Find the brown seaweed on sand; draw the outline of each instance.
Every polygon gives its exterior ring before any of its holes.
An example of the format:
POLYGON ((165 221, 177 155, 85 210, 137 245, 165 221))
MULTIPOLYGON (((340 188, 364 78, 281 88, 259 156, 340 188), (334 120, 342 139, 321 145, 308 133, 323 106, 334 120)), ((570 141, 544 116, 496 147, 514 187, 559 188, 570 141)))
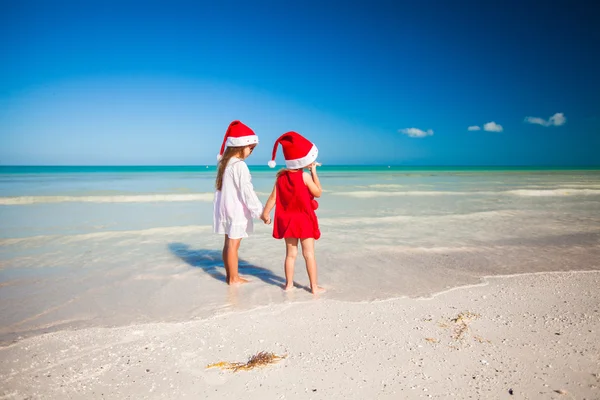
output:
POLYGON ((479 317, 479 315, 468 311, 466 312, 462 312, 458 314, 456 318, 450 320, 456 324, 455 331, 454 339, 458 340, 463 338, 464 334, 468 331, 469 327, 469 323, 473 320, 479 317))
POLYGON ((279 356, 269 352, 260 352, 250 357, 246 363, 238 362, 233 363, 224 361, 219 362, 208 365, 206 368, 220 368, 224 370, 231 370, 235 372, 242 370, 249 370, 258 367, 264 366, 278 362, 280 360, 285 358, 287 356, 279 356))
POLYGON ((459 313, 455 318, 451 318, 449 322, 439 322, 438 325, 443 328, 449 328, 453 327, 454 329, 453 339, 458 340, 463 339, 464 336, 469 329, 469 325, 473 320, 478 318, 480 315, 468 311, 459 313))

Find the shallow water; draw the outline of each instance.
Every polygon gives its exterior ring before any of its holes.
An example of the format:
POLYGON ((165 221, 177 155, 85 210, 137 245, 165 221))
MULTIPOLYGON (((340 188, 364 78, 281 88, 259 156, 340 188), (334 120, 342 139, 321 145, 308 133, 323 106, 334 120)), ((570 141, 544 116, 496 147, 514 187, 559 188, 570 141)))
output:
MULTIPOLYGON (((242 242, 240 271, 253 281, 237 289, 226 286, 221 258, 222 238, 211 233, 214 169, 122 171, 117 168, 109 171, 69 170, 0 171, 0 339, 4 342, 43 331, 94 325, 109 326, 151 321, 177 321, 291 301, 311 301, 303 259, 296 262, 297 291, 282 292, 284 244, 270 237, 270 227, 256 224, 256 233, 242 242)), ((385 169, 329 167, 319 173, 325 191, 318 212, 323 237, 316 243, 320 284, 329 289, 321 298, 349 301, 366 301, 404 296, 425 296, 457 286, 479 282, 481 276, 546 271, 600 269, 600 171, 586 170, 385 169)), ((254 184, 261 200, 265 201, 273 185, 274 171, 251 167, 254 184)))

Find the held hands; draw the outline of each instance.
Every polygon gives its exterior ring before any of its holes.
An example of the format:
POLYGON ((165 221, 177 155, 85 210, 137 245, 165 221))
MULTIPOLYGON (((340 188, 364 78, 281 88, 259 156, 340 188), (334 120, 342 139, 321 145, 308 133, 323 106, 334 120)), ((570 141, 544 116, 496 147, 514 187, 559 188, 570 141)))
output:
POLYGON ((271 220, 270 215, 263 213, 260 218, 265 223, 263 224, 269 225, 271 224, 271 220))

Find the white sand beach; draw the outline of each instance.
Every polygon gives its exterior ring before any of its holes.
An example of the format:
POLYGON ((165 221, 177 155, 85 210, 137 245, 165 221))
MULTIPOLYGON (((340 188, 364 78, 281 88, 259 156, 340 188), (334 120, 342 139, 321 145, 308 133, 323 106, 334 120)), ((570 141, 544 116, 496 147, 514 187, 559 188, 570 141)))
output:
POLYGON ((415 299, 403 298, 373 302, 354 303, 322 299, 269 306, 244 312, 235 312, 187 322, 143 324, 111 328, 89 328, 72 331, 60 331, 25 339, 0 349, 0 379, 2 383, 1 399, 242 399, 417 399, 421 398, 498 399, 600 399, 600 272, 561 272, 486 278, 482 284, 454 289, 430 298, 415 299), (205 367, 223 361, 240 362, 261 351, 271 352, 286 357, 277 363, 238 372, 205 367))

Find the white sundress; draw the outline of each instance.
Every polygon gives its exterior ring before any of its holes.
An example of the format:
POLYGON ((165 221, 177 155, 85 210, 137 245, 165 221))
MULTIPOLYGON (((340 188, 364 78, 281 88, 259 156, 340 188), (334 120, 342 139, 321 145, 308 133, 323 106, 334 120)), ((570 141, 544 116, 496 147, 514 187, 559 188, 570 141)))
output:
POLYGON ((232 157, 224 171, 222 185, 222 189, 215 192, 213 225, 214 233, 221 234, 227 234, 229 238, 234 239, 247 238, 248 234, 253 232, 253 218, 259 218, 263 211, 263 206, 256 194, 252 185, 250 172, 247 165, 243 160, 236 157, 232 157))

